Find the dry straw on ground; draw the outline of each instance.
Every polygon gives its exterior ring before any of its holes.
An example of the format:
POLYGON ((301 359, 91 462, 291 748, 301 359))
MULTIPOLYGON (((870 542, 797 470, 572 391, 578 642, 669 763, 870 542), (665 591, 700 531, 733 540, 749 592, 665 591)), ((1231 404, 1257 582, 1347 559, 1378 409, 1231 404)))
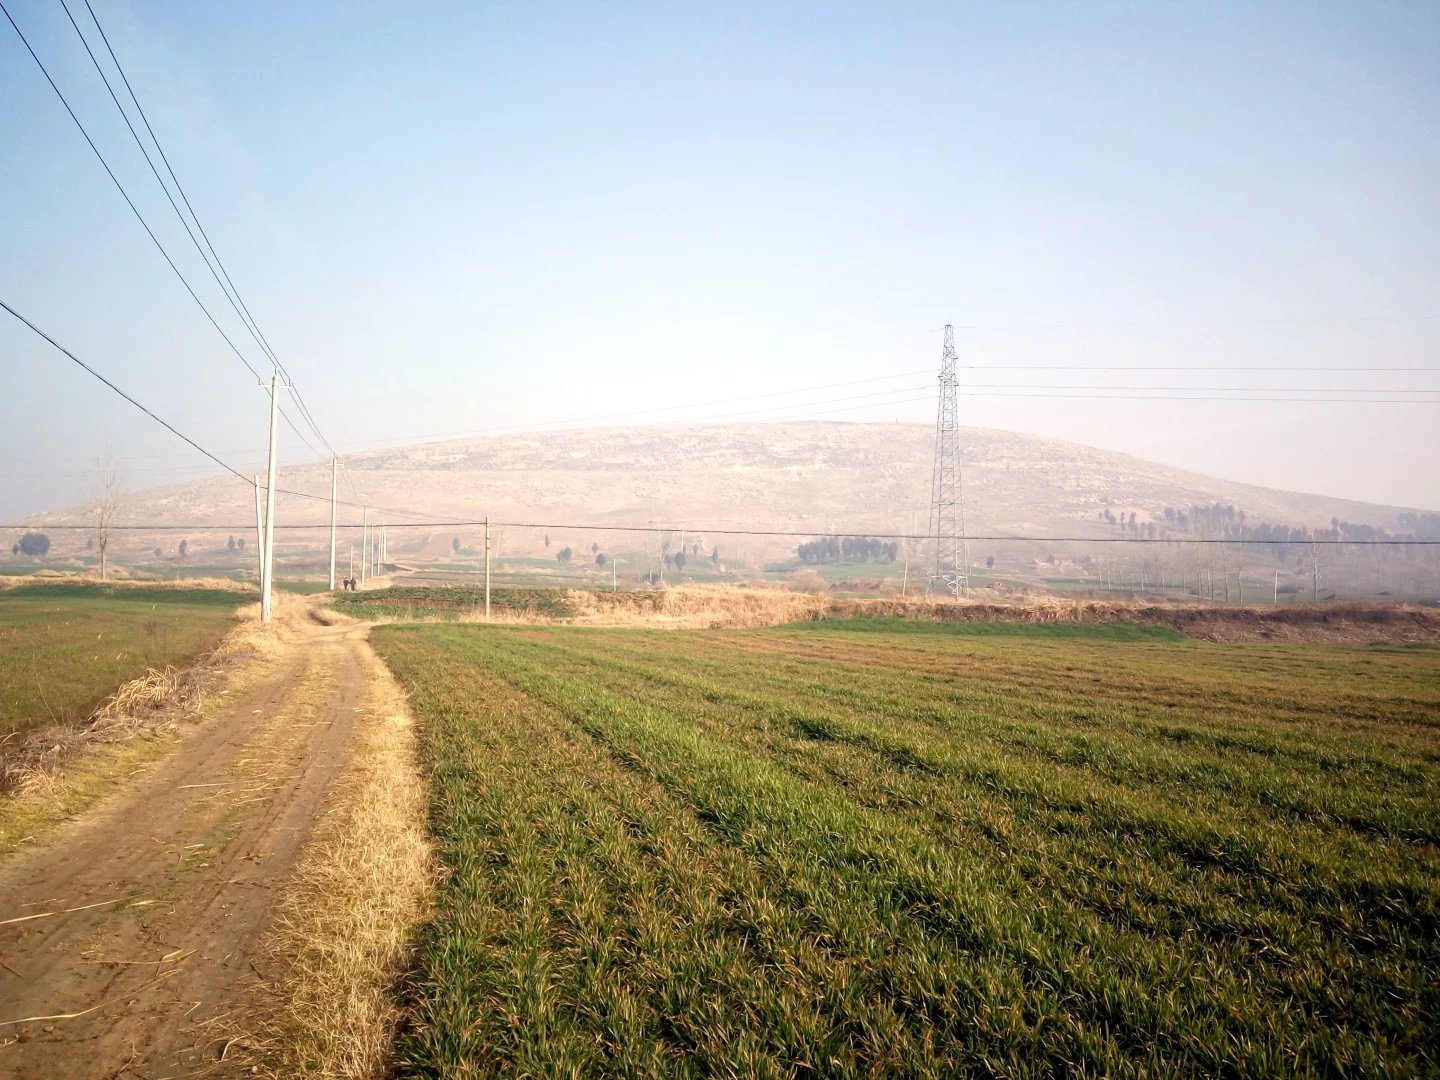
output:
MULTIPOLYGON (((261 624, 259 604, 244 605, 236 610, 236 624, 212 650, 185 669, 152 669, 122 685, 82 723, 52 723, 26 732, 19 744, 6 747, 0 762, 0 795, 12 800, 55 800, 63 798, 72 785, 69 773, 84 766, 90 753, 132 740, 139 736, 159 734, 206 716, 206 706, 214 701, 228 672, 239 662, 251 659, 270 660, 282 647, 283 632, 261 624)), ((298 598, 286 598, 280 603, 294 606, 298 598)))
MULTIPOLYGON (((1193 603, 1160 603, 1136 600, 1075 600, 1046 596, 1024 596, 1002 600, 925 597, 858 599, 772 587, 742 587, 722 585, 685 585, 667 589, 619 592, 568 590, 561 595, 574 614, 570 617, 497 609, 488 621, 478 608, 460 615, 458 621, 510 624, 569 624, 596 627, 702 628, 737 629, 766 627, 801 621, 875 616, 939 622, 1101 623, 1128 622, 1169 626, 1188 636, 1218 642, 1290 641, 1338 644, 1377 641, 1440 641, 1440 611, 1400 604, 1350 603, 1239 607, 1193 603)), ((452 621, 454 613, 416 606, 411 612, 380 621, 452 621)), ((347 617, 329 609, 325 621, 346 621, 347 617)))
POLYGON ((616 593, 570 591, 565 596, 576 612, 574 622, 581 625, 610 626, 646 625, 653 626, 746 628, 768 626, 823 617, 830 603, 827 597, 808 593, 771 589, 746 589, 724 586, 681 586, 659 591, 616 593))
POLYGON ((409 944, 428 907, 436 873, 425 825, 427 795, 417 767, 415 726, 398 686, 366 645, 367 691, 352 758, 329 796, 327 808, 286 891, 267 950, 286 969, 276 1002, 266 1004, 255 1048, 256 1070, 278 1077, 378 1077, 385 1074, 388 1052, 401 1014, 390 992, 407 959, 409 944))

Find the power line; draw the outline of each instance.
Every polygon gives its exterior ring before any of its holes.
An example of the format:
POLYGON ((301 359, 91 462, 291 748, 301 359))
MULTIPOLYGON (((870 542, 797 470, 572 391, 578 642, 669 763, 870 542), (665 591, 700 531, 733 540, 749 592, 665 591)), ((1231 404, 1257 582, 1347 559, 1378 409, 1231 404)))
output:
POLYGON ((218 465, 247 483, 252 483, 249 479, 208 450, 181 432, 168 422, 154 413, 104 376, 88 365, 4 301, 0 299, 0 306, 52 346, 124 399, 218 465))
MULTIPOLYGON (((224 295, 246 328, 277 369, 285 375, 302 415, 318 439, 331 450, 331 456, 338 457, 325 439, 298 390, 293 387, 293 381, 259 330, 258 324, 252 325, 253 319, 237 290, 233 299, 213 267, 175 202, 113 88, 64 0, 60 0, 72 26, 79 37, 125 123, 171 206, 211 274, 220 286, 224 295)), ((43 63, 1 0, 0 8, 30 54, 96 157, 131 210, 176 276, 230 349, 258 382, 261 375, 238 348, 200 298, 149 225, 93 140, 43 63)), ((180 194, 195 221, 196 226, 205 237, 206 242, 225 276, 226 282, 230 279, 202 226, 172 169, 167 158, 146 117, 131 86, 92 9, 90 13, 138 111, 180 194)), ((310 444, 286 412, 281 408, 281 413, 290 427, 313 454, 318 458, 324 456, 310 444)), ((234 288, 232 280, 229 287, 234 288)))
POLYGON ((1076 365, 1072 364, 1046 365, 970 364, 960 366, 962 370, 1029 371, 1091 371, 1178 372, 1182 371, 1216 373, 1276 372, 1345 373, 1438 372, 1440 366, 1393 366, 1375 367, 1353 366, 1267 366, 1245 365, 1241 366, 1187 365, 1076 365))
POLYGON ((1099 386, 1091 384, 1041 384, 967 383, 966 387, 978 389, 1090 390, 1099 391, 1152 391, 1157 392, 1190 391, 1213 393, 1303 393, 1312 394, 1335 393, 1387 394, 1440 394, 1440 388, 1391 388, 1327 387, 1193 386, 1113 385, 1099 386))
MULTIPOLYGON (((80 28, 69 8, 67 0, 60 0, 61 6, 80 40, 96 71, 120 114, 136 145, 162 190, 195 249, 200 255, 208 270, 232 308, 263 353, 267 351, 255 329, 242 312, 240 307, 215 268, 205 250, 201 245, 185 216, 181 211, 164 180, 161 176, 149 152, 130 119, 129 115, 120 101, 108 77, 91 48, 88 40, 80 28)), ((130 95, 140 113, 153 140, 155 135, 138 103, 123 70, 116 59, 112 50, 109 51, 130 95)), ((164 155, 156 139, 155 144, 163 159, 164 155)), ((109 50, 108 38, 104 42, 109 50)), ((92 8, 90 12, 93 20, 94 13, 92 8)), ((104 40, 104 33, 102 28, 101 35, 104 40)), ((98 29, 99 21, 95 20, 98 29)), ((87 8, 90 4, 86 0, 87 8)))
MULTIPOLYGON (((315 436, 330 452, 331 457, 338 457, 316 422, 289 372, 268 341, 229 273, 198 216, 168 158, 89 0, 84 0, 87 10, 126 89, 170 177, 214 260, 214 267, 198 242, 157 169, 124 108, 70 11, 66 0, 61 0, 62 6, 137 144, 185 230, 227 299, 256 343, 285 378, 303 418, 315 436)), ((280 410, 288 425, 318 459, 325 456, 313 446, 288 415, 280 410)))
MULTIPOLYGON (((255 481, 213 454, 185 433, 180 431, 171 423, 157 415, 125 392, 71 351, 46 333, 4 301, 0 299, 0 307, 2 307, 50 344, 103 383, 169 432, 177 436, 226 471, 248 484, 254 485, 255 481)), ((276 494, 293 495, 298 498, 308 498, 326 503, 330 500, 330 495, 313 495, 306 491, 292 491, 287 488, 275 487, 276 494)), ((338 504, 360 508, 360 503, 341 503, 337 500, 338 504)), ((265 491, 265 487, 261 484, 261 491, 265 491)), ((399 513, 399 511, 389 511, 389 513, 399 513)), ((239 526, 227 526, 234 529, 239 526)))
POLYGON ((961 325, 958 329, 994 332, 1059 329, 1122 327, 1165 327, 1242 326, 1325 325, 1353 323, 1402 322, 1427 322, 1440 321, 1440 315, 1402 315, 1346 316, 1316 316, 1212 319, 1152 319, 1090 320, 1062 322, 999 325, 974 323, 961 325))
MULTIPOLYGON (((114 65, 124 84, 128 94, 138 113, 170 177, 174 184, 176 189, 195 223, 196 227, 205 241, 206 246, 229 287, 243 312, 242 321, 248 317, 247 328, 251 330, 252 335, 274 363, 289 380, 289 373, 285 371, 274 352, 270 347, 259 327, 258 323, 250 312, 241 295, 230 276, 220 257, 196 213, 163 148, 133 88, 124 69, 91 5, 89 0, 84 0, 87 9, 114 65)), ((71 21, 83 41, 85 40, 72 16, 71 21)), ((101 75, 109 89, 109 83, 101 70, 101 75)), ((121 108, 122 117, 126 112, 121 108)), ((100 68, 97 62, 96 67, 98 72, 100 68)), ((182 224, 185 218, 181 214, 182 224)), ((66 10, 68 16, 69 10, 67 5, 66 10)), ((139 139, 137 134, 136 139, 138 145, 139 139)), ((132 126, 130 131, 135 134, 132 126)), ((63 6, 66 0, 61 0, 63 6)), ((87 52, 90 50, 87 43, 87 52)), ((180 212, 176 207, 177 215, 180 212)), ((202 258, 205 252, 201 251, 202 258)), ((116 103, 118 108, 119 104, 117 99, 116 103)), ((94 62, 93 52, 91 57, 94 62)), ((129 122, 127 116, 127 127, 129 122)), ((240 314, 239 309, 236 314, 240 314)))
MULTIPOLYGON (((966 534, 960 538, 968 542, 1078 543, 1097 544, 1295 546, 1311 545, 1381 547, 1440 547, 1440 540, 1357 540, 1302 537, 1288 540, 1257 539, 1030 536, 1010 534, 966 534)), ((685 532, 698 536, 759 536, 782 537, 861 536, 883 540, 927 541, 935 538, 925 534, 903 533, 879 533, 864 529, 825 531, 768 530, 725 527, 686 527, 685 532)), ((489 519, 489 526, 592 532, 662 534, 681 532, 680 527, 629 526, 544 522, 517 522, 489 519)), ((237 531, 253 527, 254 522, 241 525, 202 523, 179 524, 171 523, 117 525, 111 527, 131 531, 237 531)), ((484 518, 476 519, 388 524, 388 528, 481 528, 487 523, 484 518)), ((92 523, 14 523, 0 525, 0 529, 77 529, 94 528, 92 523)), ((329 530, 327 522, 315 524, 275 524, 277 530, 329 530)), ((359 523, 337 526, 352 531, 363 527, 359 523)), ((300 494, 276 488, 277 493, 300 494)))
POLYGON ((959 391, 966 396, 979 397, 1050 398, 1077 400, 1160 401, 1191 401, 1297 403, 1322 404, 1440 404, 1440 398, 1335 398, 1299 397, 1221 396, 1217 395, 1185 396, 1167 394, 1045 393, 995 392, 983 391, 976 394, 963 388, 959 391))
POLYGON ((117 177, 43 63, 1 0, 0 8, 41 71, 45 78, 132 212, 183 286, 230 348, 256 379, 260 379, 259 373, 250 363, 220 326, 163 246, 117 177))
MULTIPOLYGON (((928 368, 882 376, 779 391, 775 391, 696 403, 581 416, 527 424, 508 425, 454 432, 431 433, 401 436, 380 440, 380 444, 397 443, 408 443, 454 439, 508 432, 533 430, 540 427, 591 423, 595 421, 681 411, 739 402, 808 393, 930 374, 928 368)), ((904 392, 903 391, 877 391, 876 394, 904 392)), ((797 402, 792 407, 800 407, 811 403, 797 402)), ((791 404, 776 408, 789 408, 791 404)), ((698 422, 692 419, 681 422, 698 422)))

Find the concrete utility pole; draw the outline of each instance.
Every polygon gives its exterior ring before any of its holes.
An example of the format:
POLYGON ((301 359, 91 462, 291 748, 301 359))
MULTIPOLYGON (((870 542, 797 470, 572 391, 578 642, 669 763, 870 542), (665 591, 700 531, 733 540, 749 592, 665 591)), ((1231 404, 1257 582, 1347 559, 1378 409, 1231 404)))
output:
POLYGON ((487 516, 484 523, 485 559, 484 576, 485 598, 485 616, 487 623, 490 619, 491 615, 490 580, 491 558, 491 542, 490 529, 487 516))
POLYGON ((1279 573, 1278 568, 1274 572, 1274 589, 1272 599, 1272 606, 1278 606, 1278 577, 1279 573))
POLYGON ((618 569, 619 559, 611 559, 612 571, 612 593, 616 592, 618 588, 618 569))
POLYGON ((256 523, 257 586, 263 593, 264 589, 265 561, 264 529, 261 501, 261 488, 258 474, 253 477, 254 483, 256 523))
POLYGON ((277 459, 277 436, 279 373, 273 373, 270 383, 269 455, 267 477, 264 555, 265 571, 262 586, 262 621, 269 623, 272 614, 273 554, 273 540, 277 459))
POLYGON ((330 528, 329 590, 334 592, 336 581, 337 528, 338 459, 332 459, 332 490, 330 528))
POLYGON ((353 540, 348 543, 348 552, 349 568, 347 576, 352 579, 354 578, 354 555, 353 540))
POLYGON ((360 584, 364 586, 369 574, 369 548, 368 507, 364 507, 362 511, 362 551, 360 584))

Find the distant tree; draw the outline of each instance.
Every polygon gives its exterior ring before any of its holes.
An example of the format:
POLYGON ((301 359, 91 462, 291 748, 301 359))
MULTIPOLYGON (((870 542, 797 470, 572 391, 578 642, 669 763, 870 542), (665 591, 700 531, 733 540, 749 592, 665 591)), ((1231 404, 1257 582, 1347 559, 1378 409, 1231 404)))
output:
POLYGON ((243 551, 245 547, 245 542, 244 538, 238 538, 236 542, 236 551, 243 551))
POLYGON ((544 534, 544 546, 548 549, 551 545, 550 538, 548 534, 544 534))
POLYGON ((699 551, 699 547, 698 543, 692 544, 692 548, 691 555, 698 555, 699 551))
POLYGON ((987 557, 985 563, 987 569, 994 569, 995 560, 993 555, 987 557))
POLYGON ((227 541, 227 550, 233 553, 236 549, 236 539, 232 534, 227 541))
POLYGON ((17 541, 12 547, 12 556, 18 556, 20 553, 20 546, 17 541))
POLYGON ((568 563, 571 559, 573 555, 572 550, 568 545, 558 551, 556 555, 557 561, 564 563, 568 563))
POLYGON ((121 493, 124 483, 123 472, 113 454, 108 452, 97 460, 91 488, 90 514, 95 525, 95 536, 99 550, 102 581, 106 579, 108 570, 107 553, 114 521, 118 512, 121 493))
POLYGON ((683 570, 686 560, 686 556, 683 550, 675 553, 674 562, 678 569, 683 570))
POLYGON ((87 539, 86 546, 86 550, 91 552, 94 548, 94 539, 95 538, 91 537, 87 539))
POLYGON ((42 557, 48 553, 50 546, 50 540, 47 535, 36 532, 26 532, 15 547, 18 549, 17 553, 33 557, 42 557))
POLYGON ((186 558, 188 555, 188 540, 182 539, 178 546, 178 554, 180 558, 186 558))
POLYGON ((452 538, 452 551, 458 553, 461 547, 461 542, 459 536, 452 538))
POLYGON ((711 560, 714 565, 718 567, 720 560, 720 558, 717 545, 717 547, 712 548, 711 560))
POLYGON ((602 551, 595 554, 595 566, 602 568, 607 564, 607 557, 602 551))
POLYGON ((163 550, 159 547, 155 547, 153 550, 153 554, 157 559, 165 557, 164 556, 163 550))

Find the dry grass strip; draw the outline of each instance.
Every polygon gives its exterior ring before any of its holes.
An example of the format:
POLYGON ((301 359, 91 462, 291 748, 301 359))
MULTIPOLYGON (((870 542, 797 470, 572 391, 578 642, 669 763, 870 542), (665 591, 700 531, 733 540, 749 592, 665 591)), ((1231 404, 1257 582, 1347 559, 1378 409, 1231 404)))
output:
POLYGON ((437 873, 426 829, 426 792, 417 767, 415 725, 402 694, 388 672, 366 644, 367 690, 351 759, 327 798, 327 807, 280 903, 276 923, 265 947, 281 970, 277 1000, 265 1008, 248 1056, 262 1074, 278 1077, 370 1078, 386 1075, 389 1049, 401 1014, 390 989, 409 961, 410 942, 429 908, 437 873))
POLYGON ((276 596, 278 619, 268 627, 260 622, 260 604, 242 605, 236 612, 236 624, 210 652, 182 671, 150 672, 122 686, 83 724, 48 724, 26 732, 18 745, 8 745, 0 759, 0 857, 66 818, 83 810, 117 783, 163 753, 186 728, 214 714, 255 679, 264 676, 290 648, 295 633, 289 624, 302 617, 306 606, 302 597, 276 596))
POLYGON ((258 603, 237 608, 235 625, 212 650, 181 671, 167 665, 163 670, 152 669, 120 686, 83 724, 52 723, 26 732, 22 743, 9 749, 0 761, 0 794, 36 798, 54 798, 66 789, 66 774, 77 759, 91 749, 174 728, 180 721, 199 719, 216 698, 227 669, 240 660, 254 657, 273 658, 281 649, 280 635, 260 622, 258 603))

